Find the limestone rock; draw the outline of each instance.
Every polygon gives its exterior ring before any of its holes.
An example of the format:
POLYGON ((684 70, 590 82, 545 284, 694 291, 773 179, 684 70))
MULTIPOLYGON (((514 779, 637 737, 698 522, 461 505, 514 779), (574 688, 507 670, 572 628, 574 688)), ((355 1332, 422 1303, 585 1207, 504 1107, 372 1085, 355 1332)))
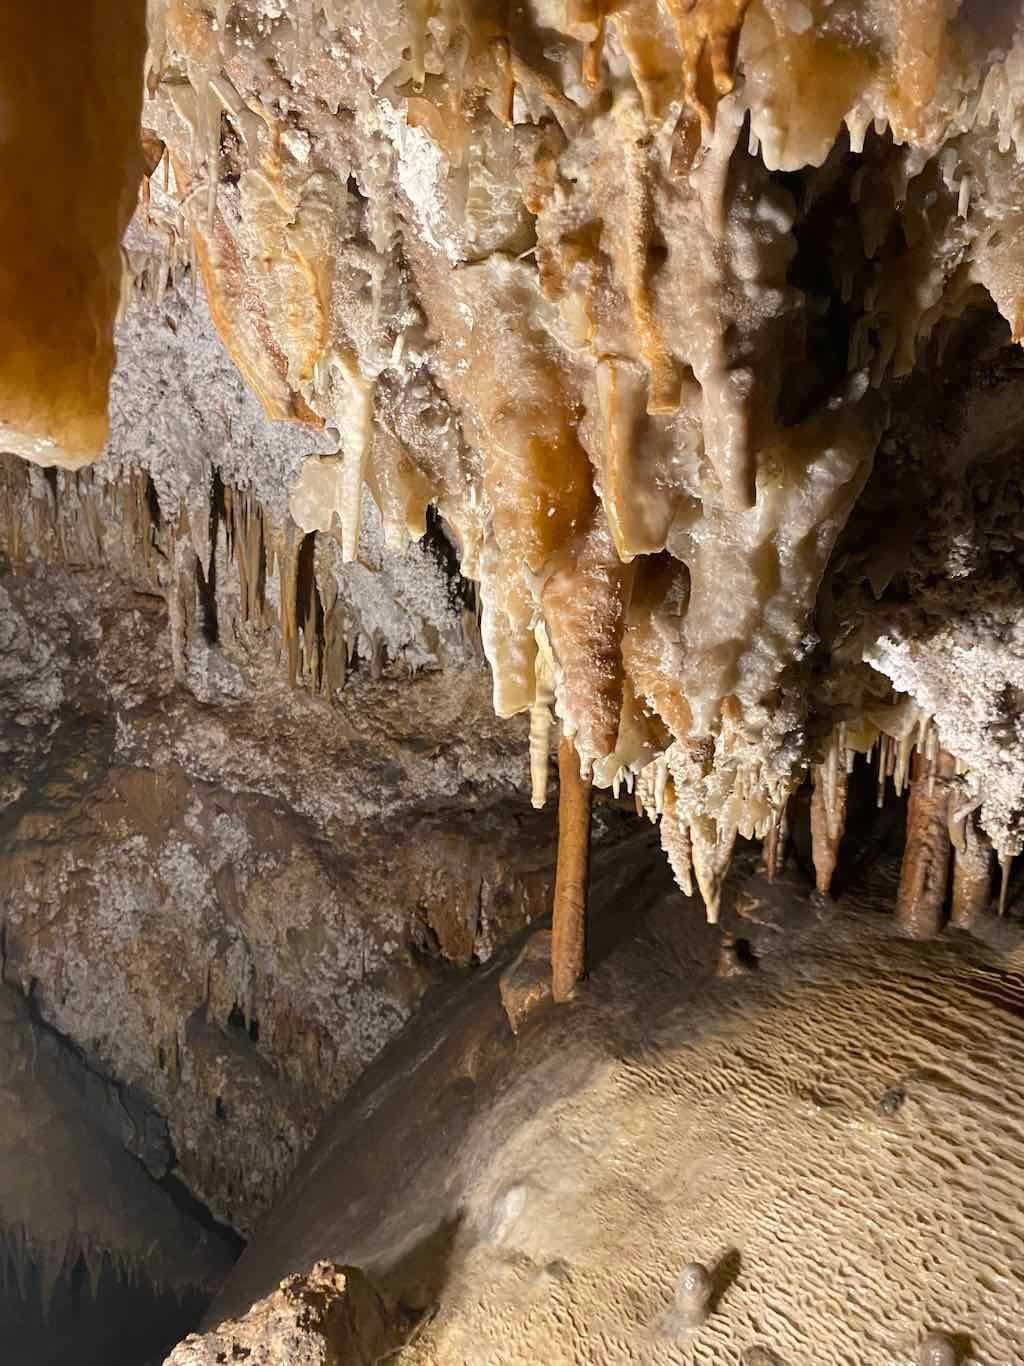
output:
POLYGON ((243 1360, 250 1366, 373 1366, 395 1345, 399 1314, 385 1302, 356 1268, 343 1269, 321 1260, 305 1275, 293 1275, 283 1280, 277 1290, 251 1308, 242 1319, 225 1322, 207 1334, 190 1336, 169 1355, 164 1366, 214 1366, 243 1360))
POLYGON ((551 947, 552 935, 550 930, 541 930, 532 934, 513 963, 503 971, 499 979, 501 1001, 513 1033, 518 1034, 526 1020, 543 1002, 551 998, 551 947))

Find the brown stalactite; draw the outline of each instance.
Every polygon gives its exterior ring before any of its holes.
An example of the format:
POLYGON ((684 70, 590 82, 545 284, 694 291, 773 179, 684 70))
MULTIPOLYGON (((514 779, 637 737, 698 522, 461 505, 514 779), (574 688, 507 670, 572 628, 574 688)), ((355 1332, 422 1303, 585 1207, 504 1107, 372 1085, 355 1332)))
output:
POLYGON ((968 929, 987 908, 991 899, 993 854, 990 840, 980 828, 975 813, 971 812, 964 818, 962 845, 955 850, 950 925, 968 929))
POLYGON ((811 824, 812 850, 817 890, 823 894, 829 891, 837 862, 839 849, 845 825, 846 811, 847 779, 844 758, 834 742, 825 763, 813 766, 813 788, 811 804, 811 824))
POLYGON ((951 846, 948 830, 949 779, 955 775, 955 760, 943 750, 939 750, 930 771, 920 753, 915 756, 907 816, 906 844, 901 869, 895 914, 897 922, 906 934, 915 938, 930 938, 941 929, 949 872, 951 846))
POLYGON ((770 881, 774 881, 784 866, 789 831, 788 822, 789 805, 787 801, 782 807, 775 820, 764 837, 762 849, 762 862, 765 873, 770 881))
POLYGON ((555 1001, 562 1002, 570 998, 585 969, 586 919, 589 867, 592 785, 590 777, 581 776, 579 760, 572 740, 562 736, 559 747, 559 770, 558 851, 552 927, 552 992, 555 1001))
POLYGON ((113 333, 121 286, 121 239, 133 210, 143 169, 140 129, 147 11, 143 0, 42 0, 34 4, 4 6, 4 41, 0 48, 0 86, 4 101, 4 126, 0 149, 0 174, 5 206, 0 219, 0 425, 4 451, 14 451, 42 464, 78 468, 100 455, 108 434, 108 387, 114 364, 113 333))
POLYGON ((674 784, 670 779, 666 784, 660 830, 662 847, 667 856, 677 884, 685 896, 693 896, 693 867, 692 844, 688 825, 679 815, 674 784))

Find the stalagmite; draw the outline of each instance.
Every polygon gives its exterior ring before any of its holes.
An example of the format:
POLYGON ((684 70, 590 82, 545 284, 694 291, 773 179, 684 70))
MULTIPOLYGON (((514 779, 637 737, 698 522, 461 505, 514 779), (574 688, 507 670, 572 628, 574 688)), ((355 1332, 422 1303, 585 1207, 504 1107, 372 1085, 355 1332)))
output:
POLYGON ((823 894, 829 891, 837 862, 846 816, 847 778, 844 747, 840 739, 832 737, 825 761, 813 767, 813 788, 811 804, 811 826, 812 848, 817 890, 823 894))
POLYGON ((955 760, 943 750, 939 750, 931 767, 919 751, 915 756, 907 812, 906 844, 901 868, 895 913, 897 921, 905 933, 914 938, 929 938, 941 929, 948 882, 951 846, 948 829, 948 805, 950 798, 950 779, 955 775, 955 760))
POLYGON ((979 916, 986 911, 991 901, 993 856, 991 842, 979 826, 974 811, 968 811, 960 822, 959 841, 954 844, 954 863, 950 917, 950 924, 959 928, 969 929, 979 916))
POLYGON ((1005 913, 1007 905, 1012 858, 1003 852, 999 857, 1000 879, 1000 889, 998 903, 998 913, 1001 918, 1005 913))
POLYGON ((944 1332, 928 1332, 921 1346, 918 1355, 919 1366, 958 1366, 960 1353, 954 1340, 944 1332))
POLYGON ((573 742, 563 735, 559 747, 559 771, 558 852, 552 924, 552 994, 556 1003, 568 1000, 585 971, 586 955, 586 918, 588 893, 592 786, 590 777, 581 775, 579 759, 573 742))
POLYGON ((674 1295, 674 1305, 673 1325, 679 1332, 688 1332, 699 1328, 706 1320, 710 1311, 714 1288, 711 1276, 704 1264, 693 1262, 684 1266, 678 1279, 674 1295))

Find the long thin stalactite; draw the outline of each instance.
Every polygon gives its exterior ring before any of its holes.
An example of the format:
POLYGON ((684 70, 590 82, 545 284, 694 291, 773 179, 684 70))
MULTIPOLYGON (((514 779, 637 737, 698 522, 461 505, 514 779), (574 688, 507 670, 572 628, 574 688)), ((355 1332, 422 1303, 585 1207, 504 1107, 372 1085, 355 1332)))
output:
POLYGON ((562 735, 559 745, 558 851, 552 927, 552 994, 556 1002, 564 1002, 571 997, 586 968, 586 930, 589 869, 592 784, 590 776, 582 774, 576 748, 571 740, 562 735))

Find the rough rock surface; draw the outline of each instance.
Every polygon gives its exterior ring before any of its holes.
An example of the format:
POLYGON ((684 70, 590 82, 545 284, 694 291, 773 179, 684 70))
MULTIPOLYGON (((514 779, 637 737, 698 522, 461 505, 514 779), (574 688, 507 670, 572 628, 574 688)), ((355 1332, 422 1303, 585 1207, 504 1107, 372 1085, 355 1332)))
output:
POLYGON ((526 803, 523 737, 492 719, 484 664, 463 629, 465 611, 429 548, 394 559, 351 566, 366 590, 350 589, 352 628, 342 685, 330 696, 290 684, 275 612, 255 623, 242 621, 235 568, 223 548, 207 589, 191 569, 176 575, 166 525, 102 475, 43 478, 12 460, 4 465, 6 572, 0 582, 0 688, 5 758, 0 839, 6 976, 32 994, 38 1011, 112 1077, 143 1086, 169 1123, 180 1176, 218 1216, 246 1232, 279 1188, 324 1111, 404 1022, 438 973, 488 959, 495 947, 545 907, 550 877, 551 824, 526 803))
POLYGON ((401 1342, 400 1314, 380 1297, 359 1271, 318 1262, 307 1275, 288 1276, 270 1296, 252 1307, 241 1320, 221 1324, 207 1335, 191 1335, 171 1353, 164 1366, 217 1366, 221 1363, 244 1361, 250 1366, 371 1366, 392 1354, 395 1344, 401 1342))

